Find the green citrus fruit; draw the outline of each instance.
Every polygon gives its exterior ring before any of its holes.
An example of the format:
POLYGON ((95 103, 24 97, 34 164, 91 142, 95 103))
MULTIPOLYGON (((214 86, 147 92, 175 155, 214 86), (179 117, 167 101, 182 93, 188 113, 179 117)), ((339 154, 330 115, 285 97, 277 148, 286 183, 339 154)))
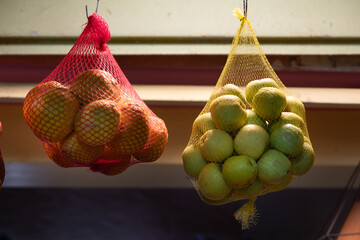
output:
POLYGON ((298 155, 294 157, 290 158, 291 164, 292 162, 291 172, 292 174, 297 176, 301 176, 308 172, 310 170, 314 163, 314 157, 315 159, 314 151, 311 145, 307 143, 304 143, 303 148, 299 155, 298 155))
POLYGON ((285 108, 286 106, 286 97, 282 91, 276 88, 270 87, 263 87, 256 93, 254 97, 252 102, 252 106, 257 115, 258 115, 263 119, 268 121, 272 121, 279 117, 285 108))
POLYGON ((211 116, 211 113, 209 112, 201 115, 196 118, 193 124, 193 130, 201 136, 202 135, 207 131, 213 129, 215 129, 215 126, 211 116))
POLYGON ((231 136, 226 132, 222 130, 217 129, 213 129, 206 132, 199 140, 198 147, 203 157, 207 160, 211 162, 221 162, 225 160, 232 155, 234 150, 233 145, 233 140, 231 136))
POLYGON ((254 124, 264 128, 266 130, 268 130, 268 127, 266 121, 265 121, 256 114, 254 110, 250 109, 248 109, 246 110, 247 114, 247 119, 246 124, 254 124))
POLYGON ((266 186, 268 192, 275 192, 280 191, 288 187, 292 181, 293 179, 293 175, 289 174, 288 175, 288 176, 284 178, 284 179, 279 182, 271 184, 268 183, 266 186))
POLYGON ((92 146, 105 145, 113 139, 117 133, 120 125, 120 110, 115 101, 107 100, 98 100, 88 104, 84 106, 76 117, 74 121, 75 131, 79 140, 82 142, 92 146))
POLYGON ((231 189, 226 183, 219 167, 216 163, 209 163, 202 169, 199 175, 198 180, 198 184, 201 191, 204 195, 207 198, 211 200, 220 200, 226 197, 231 191, 231 189))
POLYGON ((115 78, 108 72, 98 69, 90 69, 81 73, 74 78, 71 83, 69 88, 78 98, 81 105, 85 105, 93 101, 105 99, 109 100, 118 101, 120 97, 120 86, 115 78))
POLYGON ((292 112, 300 116, 304 121, 304 122, 306 121, 305 108, 303 103, 297 98, 293 96, 286 96, 286 100, 287 104, 285 109, 284 111, 288 112, 292 112))
POLYGON ((304 121, 301 117, 294 113, 290 112, 282 112, 280 116, 280 117, 270 124, 269 130, 270 134, 275 129, 282 125, 286 124, 290 124, 294 125, 302 130, 303 134, 305 135, 307 131, 306 130, 305 122, 304 121))
POLYGON ((269 140, 269 135, 266 130, 259 126, 254 124, 249 124, 240 129, 236 136, 234 140, 234 149, 238 155, 246 155, 256 160, 260 158, 264 151, 268 148, 269 140))
POLYGON ((264 153, 259 160, 257 164, 258 164, 258 175, 261 181, 272 184, 280 183, 285 179, 287 178, 290 173, 291 163, 290 161, 284 154, 277 150, 273 149, 270 149, 264 153))
POLYGON ((254 80, 250 82, 246 85, 245 90, 246 101, 252 106, 252 102, 255 95, 258 91, 260 89, 264 87, 270 87, 279 88, 278 84, 272 79, 270 78, 263 78, 265 79, 255 80, 254 80))
POLYGON ((304 141, 303 133, 302 132, 299 128, 294 125, 290 124, 284 124, 279 127, 274 129, 272 133, 270 135, 270 145, 274 148, 278 150, 286 155, 295 155, 299 153, 302 149, 304 141))
POLYGON ((224 163, 222 167, 222 173, 226 183, 232 188, 237 188, 235 189, 243 188, 249 185, 254 181, 257 176, 257 164, 255 160, 245 155, 239 156, 233 156, 227 159, 224 163))
POLYGON ((200 171, 204 168, 207 163, 205 159, 202 156, 200 151, 197 147, 196 145, 188 145, 184 150, 182 154, 183 166, 185 171, 190 178, 198 178, 200 171))
POLYGON ((268 184, 264 183, 257 177, 249 186, 239 189, 234 189, 231 193, 235 200, 248 199, 253 199, 259 196, 266 194, 268 191, 268 184))
POLYGON ((216 90, 213 94, 212 98, 214 99, 220 96, 225 95, 234 95, 240 98, 243 104, 242 106, 245 108, 246 104, 245 96, 241 89, 237 85, 229 83, 216 90))
POLYGON ((223 95, 213 100, 210 105, 210 110, 213 121, 216 127, 225 131, 231 132, 237 130, 243 126, 246 122, 246 112, 242 105, 241 99, 239 97, 232 95, 223 95))

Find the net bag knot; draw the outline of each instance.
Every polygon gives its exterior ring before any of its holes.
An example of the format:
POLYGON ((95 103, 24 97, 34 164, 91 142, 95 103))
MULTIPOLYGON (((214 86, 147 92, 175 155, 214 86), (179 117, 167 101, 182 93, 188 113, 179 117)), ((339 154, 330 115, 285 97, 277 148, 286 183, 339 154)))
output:
POLYGON ((106 21, 100 14, 95 13, 88 17, 88 22, 85 29, 84 30, 84 34, 89 34, 93 40, 99 50, 104 50, 104 44, 108 42, 110 40, 111 36, 108 24, 106 21))

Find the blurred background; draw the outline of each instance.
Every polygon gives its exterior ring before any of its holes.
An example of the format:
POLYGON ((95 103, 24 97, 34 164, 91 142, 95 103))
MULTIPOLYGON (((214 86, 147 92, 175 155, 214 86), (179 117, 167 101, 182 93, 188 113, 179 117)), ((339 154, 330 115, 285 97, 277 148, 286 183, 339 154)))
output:
POLYGON ((181 155, 190 136, 192 123, 207 101, 223 69, 234 36, 240 23, 232 14, 233 8, 242 7, 243 1, 218 1, 214 0, 182 1, 166 0, 100 1, 98 11, 108 22, 112 36, 108 44, 120 67, 139 95, 157 115, 165 121, 169 132, 169 142, 161 158, 154 163, 133 165, 119 176, 109 177, 93 173, 86 169, 62 169, 50 161, 38 140, 28 127, 22 115, 22 104, 27 92, 46 77, 60 62, 71 48, 87 22, 85 8, 87 4, 89 16, 96 11, 96 1, 1 0, 0 5, 0 117, 3 127, 0 145, 6 168, 6 178, 0 194, 0 239, 84 239, 197 239, 316 239, 326 226, 349 179, 360 159, 360 20, 358 0, 320 0, 314 1, 248 0, 248 17, 266 56, 283 83, 305 103, 309 133, 316 155, 314 167, 305 176, 295 179, 287 190, 258 199, 260 217, 258 225, 249 231, 242 231, 231 215, 241 204, 235 203, 222 206, 209 206, 202 202, 183 171, 181 155))

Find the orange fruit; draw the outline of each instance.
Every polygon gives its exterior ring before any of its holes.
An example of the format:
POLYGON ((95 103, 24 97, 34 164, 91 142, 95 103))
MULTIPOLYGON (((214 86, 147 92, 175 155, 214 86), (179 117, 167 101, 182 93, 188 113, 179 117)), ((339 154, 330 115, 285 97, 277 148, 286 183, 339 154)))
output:
POLYGON ((61 167, 66 168, 77 166, 78 165, 74 163, 65 158, 62 154, 61 149, 61 144, 60 142, 52 143, 43 142, 43 145, 46 153, 51 160, 56 164, 61 167))
POLYGON ((149 128, 150 126, 148 141, 143 149, 133 154, 139 161, 146 162, 152 162, 157 160, 162 154, 165 149, 166 146, 168 141, 168 132, 165 124, 163 120, 157 117, 149 117, 149 128))
POLYGON ((121 154, 132 154, 137 152, 141 150, 145 145, 147 141, 149 134, 148 116, 142 102, 134 101, 128 101, 120 104, 120 127, 118 132, 113 140, 109 142, 108 146, 112 149, 110 150, 117 152, 121 154))
POLYGON ((105 71, 98 69, 90 69, 81 73, 74 78, 71 83, 69 88, 78 98, 81 105, 85 105, 93 101, 104 99, 112 100, 117 101, 120 97, 120 86, 115 78, 109 73, 105 71))
POLYGON ((65 138, 73 129, 73 120, 75 115, 79 108, 79 103, 75 96, 66 88, 59 88, 50 88, 44 91, 39 90, 39 94, 34 97, 34 101, 29 105, 25 106, 26 110, 24 116, 28 124, 36 136, 43 140, 50 142, 56 142, 65 138))
POLYGON ((62 152, 64 157, 70 161, 80 164, 84 165, 93 163, 97 161, 103 152, 104 146, 90 146, 79 141, 78 140, 76 134, 73 133, 63 142, 62 147, 62 152))
POLYGON ((80 141, 89 145, 93 146, 104 145, 111 141, 116 135, 120 125, 120 110, 116 102, 109 100, 98 100, 88 104, 84 106, 76 117, 74 121, 75 131, 77 136, 80 141))

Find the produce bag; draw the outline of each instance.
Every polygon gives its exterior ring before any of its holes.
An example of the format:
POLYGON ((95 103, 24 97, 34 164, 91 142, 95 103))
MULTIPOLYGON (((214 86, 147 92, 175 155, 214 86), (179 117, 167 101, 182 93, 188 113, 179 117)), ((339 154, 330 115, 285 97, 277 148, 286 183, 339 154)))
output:
POLYGON ((230 202, 242 200, 246 202, 235 214, 235 218, 240 221, 244 230, 254 224, 257 216, 254 203, 258 196, 284 189, 290 184, 293 178, 304 174, 312 167, 314 160, 314 151, 309 136, 306 123, 305 109, 303 103, 288 90, 275 73, 261 48, 247 17, 243 15, 240 9, 236 9, 234 13, 242 21, 233 40, 232 47, 223 70, 206 105, 193 123, 190 139, 182 155, 184 169, 203 201, 209 204, 224 204, 230 202))
MULTIPOLYGON (((1 148, 0 151, 0 190, 2 186, 4 181, 5 175, 5 167, 3 159, 1 152, 1 148)), ((1 138, 2 130, 2 124, 0 121, 0 136, 1 138)))
POLYGON ((35 135, 40 139, 49 158, 62 167, 88 167, 95 172, 100 172, 106 175, 115 175, 121 173, 131 165, 140 162, 152 162, 157 160, 163 152, 167 144, 168 134, 166 126, 163 120, 156 116, 137 94, 118 65, 106 44, 110 38, 110 33, 108 25, 104 18, 95 12, 88 19, 87 25, 70 51, 55 69, 39 84, 29 91, 24 101, 23 114, 27 123, 35 135))

